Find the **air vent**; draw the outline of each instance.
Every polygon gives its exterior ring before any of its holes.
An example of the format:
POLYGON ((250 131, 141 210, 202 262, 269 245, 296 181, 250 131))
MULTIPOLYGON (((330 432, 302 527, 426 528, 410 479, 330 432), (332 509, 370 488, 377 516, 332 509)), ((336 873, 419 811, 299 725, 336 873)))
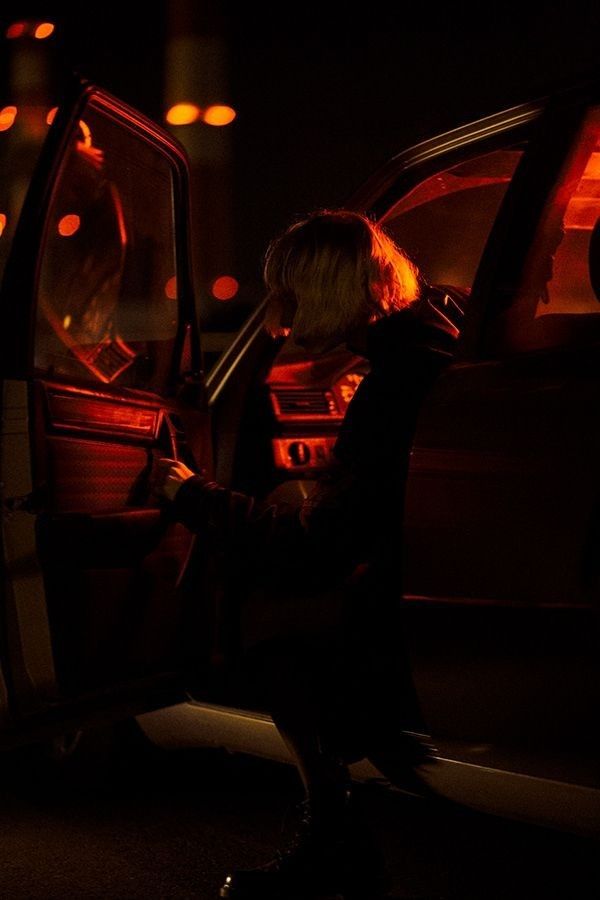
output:
POLYGON ((339 417, 339 412, 333 394, 329 391, 320 389, 274 389, 271 394, 276 415, 288 418, 339 417))

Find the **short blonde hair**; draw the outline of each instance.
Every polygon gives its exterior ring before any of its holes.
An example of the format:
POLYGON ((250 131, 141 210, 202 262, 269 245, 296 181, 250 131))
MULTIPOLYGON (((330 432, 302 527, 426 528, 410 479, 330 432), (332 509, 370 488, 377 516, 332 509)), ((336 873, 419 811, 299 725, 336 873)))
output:
POLYGON ((338 334, 342 337, 355 327, 368 323, 407 306, 419 297, 419 275, 417 267, 381 228, 362 214, 345 210, 321 210, 294 224, 270 244, 265 259, 264 278, 268 291, 264 327, 274 337, 287 335, 292 331, 293 337, 325 338, 338 334))

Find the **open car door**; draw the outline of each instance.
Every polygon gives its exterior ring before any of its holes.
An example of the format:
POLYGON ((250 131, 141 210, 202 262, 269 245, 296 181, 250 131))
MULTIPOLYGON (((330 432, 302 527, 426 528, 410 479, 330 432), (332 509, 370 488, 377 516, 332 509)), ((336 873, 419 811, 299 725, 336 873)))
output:
POLYGON ((0 448, 0 481, 3 487, 2 668, 2 711, 6 733, 65 720, 67 713, 110 708, 124 701, 131 712, 173 700, 180 692, 191 629, 188 614, 202 602, 185 581, 194 538, 173 520, 151 489, 157 457, 179 457, 195 468, 211 468, 211 440, 200 366, 200 355, 188 256, 188 172, 184 153, 165 131, 99 89, 80 83, 58 109, 27 195, 6 266, 0 301, 2 316, 0 367, 3 427, 0 448))

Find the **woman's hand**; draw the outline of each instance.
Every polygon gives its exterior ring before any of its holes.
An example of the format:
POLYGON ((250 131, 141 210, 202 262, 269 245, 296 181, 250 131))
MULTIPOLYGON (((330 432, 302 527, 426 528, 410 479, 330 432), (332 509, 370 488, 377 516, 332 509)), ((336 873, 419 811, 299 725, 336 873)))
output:
POLYGON ((153 489, 156 494, 169 500, 173 501, 182 484, 197 473, 190 469, 182 462, 178 460, 167 458, 162 458, 157 461, 157 474, 153 489))

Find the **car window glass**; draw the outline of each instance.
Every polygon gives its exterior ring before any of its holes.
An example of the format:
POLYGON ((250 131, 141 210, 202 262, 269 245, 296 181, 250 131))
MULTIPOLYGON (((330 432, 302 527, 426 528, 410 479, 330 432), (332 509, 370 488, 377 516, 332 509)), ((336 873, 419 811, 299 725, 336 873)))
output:
POLYGON ((7 104, 0 107, 0 279, 2 278, 27 190, 41 150, 48 128, 48 108, 35 105, 17 105, 7 104))
POLYGON ((387 231, 415 262, 430 283, 454 285, 467 290, 471 289, 483 250, 499 208, 522 154, 522 148, 510 148, 483 154, 437 173, 421 182, 399 200, 381 219, 387 231))
POLYGON ((48 213, 38 287, 35 362, 37 372, 48 377, 61 376, 159 391, 166 385, 177 326, 177 284, 176 280, 173 175, 171 162, 153 145, 115 121, 101 109, 90 105, 83 115, 60 170, 48 213))
POLYGON ((598 341, 600 335, 600 110, 594 109, 587 117, 556 182, 550 192, 509 308, 501 314, 493 324, 492 342, 496 350, 513 352, 563 346, 573 342, 598 341))

